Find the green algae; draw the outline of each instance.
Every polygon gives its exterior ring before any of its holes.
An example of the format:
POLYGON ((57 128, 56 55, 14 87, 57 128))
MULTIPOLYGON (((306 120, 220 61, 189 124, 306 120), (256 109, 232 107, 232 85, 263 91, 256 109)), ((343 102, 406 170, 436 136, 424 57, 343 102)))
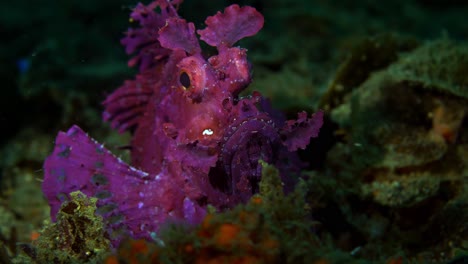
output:
POLYGON ((70 193, 71 199, 63 204, 57 215, 57 222, 48 224, 44 227, 39 238, 34 243, 36 250, 36 256, 35 261, 42 263, 100 263, 110 250, 110 243, 104 234, 104 228, 101 217, 95 215, 97 198, 89 197, 78 191, 70 193))

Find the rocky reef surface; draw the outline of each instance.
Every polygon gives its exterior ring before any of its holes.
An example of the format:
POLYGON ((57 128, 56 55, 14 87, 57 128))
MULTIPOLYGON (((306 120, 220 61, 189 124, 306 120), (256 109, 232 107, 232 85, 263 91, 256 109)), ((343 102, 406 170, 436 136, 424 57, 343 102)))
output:
MULTIPOLYGON (((242 96, 258 90, 290 119, 296 118, 299 111, 324 111, 324 123, 319 136, 297 155, 309 165, 301 170, 303 176, 287 194, 283 193, 282 174, 275 167, 261 162, 261 180, 256 187, 258 192, 230 210, 221 211, 208 205, 201 223, 193 226, 177 223, 169 224, 148 240, 127 240, 113 250, 102 217, 96 214, 96 199, 79 192, 71 194, 69 200, 61 205, 54 223, 50 218, 49 206, 41 190, 44 160, 52 151, 56 132, 78 124, 125 162, 130 162, 131 133, 117 134, 101 120, 102 100, 124 81, 136 73, 125 64, 127 59, 119 43, 135 1, 106 1, 33 2, 17 1, 1 8, 2 33, 6 40, 0 49, 1 65, 0 73, 4 81, 0 103, 1 138, 0 143, 0 263, 350 263, 464 263, 468 261, 468 71, 468 26, 462 22, 468 6, 461 1, 395 1, 383 3, 364 1, 215 1, 185 1, 178 10, 180 15, 200 28, 205 18, 234 3, 255 7, 265 18, 264 28, 254 37, 239 41, 239 45, 247 49, 252 69, 252 82, 242 96)), ((208 58, 216 53, 214 48, 202 46, 208 58)))

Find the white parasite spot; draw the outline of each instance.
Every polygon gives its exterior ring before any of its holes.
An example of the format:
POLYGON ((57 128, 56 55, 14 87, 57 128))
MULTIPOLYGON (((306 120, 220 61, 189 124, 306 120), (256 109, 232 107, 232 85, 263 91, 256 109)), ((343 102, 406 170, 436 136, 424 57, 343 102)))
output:
POLYGON ((205 129, 202 133, 202 135, 206 136, 210 136, 213 135, 214 131, 213 133, 213 130, 212 130, 208 128, 209 129, 205 129))
POLYGON ((138 204, 138 208, 141 209, 143 207, 144 203, 143 202, 139 202, 138 204))

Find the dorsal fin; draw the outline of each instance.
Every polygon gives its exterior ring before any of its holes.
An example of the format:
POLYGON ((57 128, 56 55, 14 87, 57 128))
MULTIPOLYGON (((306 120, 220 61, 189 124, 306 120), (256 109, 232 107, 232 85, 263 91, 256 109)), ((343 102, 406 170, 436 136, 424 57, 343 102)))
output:
POLYGON ((134 131, 138 124, 140 119, 146 110, 148 102, 153 94, 154 90, 153 88, 157 81, 153 78, 151 74, 143 74, 138 74, 135 80, 131 80, 125 81, 123 85, 106 98, 103 104, 105 107, 103 114, 103 120, 110 122, 112 127, 122 133, 127 130, 134 131))

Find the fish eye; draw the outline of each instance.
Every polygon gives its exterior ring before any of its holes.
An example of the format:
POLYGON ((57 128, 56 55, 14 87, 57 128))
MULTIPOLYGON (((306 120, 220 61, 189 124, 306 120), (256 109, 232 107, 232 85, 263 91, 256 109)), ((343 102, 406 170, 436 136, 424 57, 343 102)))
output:
POLYGON ((186 72, 182 72, 179 77, 179 81, 184 88, 187 89, 191 86, 191 82, 190 77, 186 72))

